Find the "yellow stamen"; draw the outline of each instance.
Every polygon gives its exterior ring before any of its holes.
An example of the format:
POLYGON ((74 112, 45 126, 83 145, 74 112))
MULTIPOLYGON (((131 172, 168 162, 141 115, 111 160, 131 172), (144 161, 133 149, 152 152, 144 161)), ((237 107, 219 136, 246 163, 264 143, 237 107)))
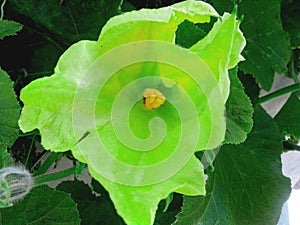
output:
POLYGON ((166 99, 164 95, 159 91, 156 89, 150 88, 146 88, 143 93, 144 100, 144 104, 146 108, 150 109, 154 109, 157 108, 164 103, 166 99))

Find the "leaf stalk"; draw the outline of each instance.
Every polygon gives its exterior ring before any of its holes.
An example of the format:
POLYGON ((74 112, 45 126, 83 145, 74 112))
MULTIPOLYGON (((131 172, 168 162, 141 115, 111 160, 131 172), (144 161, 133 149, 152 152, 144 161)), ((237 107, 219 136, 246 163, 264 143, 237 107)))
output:
POLYGON ((300 90, 300 83, 295 83, 297 84, 290 85, 286 87, 280 89, 264 96, 260 97, 257 102, 259 104, 261 104, 268 101, 281 96, 285 94, 291 93, 296 91, 300 90))
POLYGON ((61 171, 48 174, 46 174, 34 177, 34 185, 35 187, 38 186, 54 181, 56 181, 69 176, 75 174, 75 173, 77 166, 75 166, 68 169, 61 171))

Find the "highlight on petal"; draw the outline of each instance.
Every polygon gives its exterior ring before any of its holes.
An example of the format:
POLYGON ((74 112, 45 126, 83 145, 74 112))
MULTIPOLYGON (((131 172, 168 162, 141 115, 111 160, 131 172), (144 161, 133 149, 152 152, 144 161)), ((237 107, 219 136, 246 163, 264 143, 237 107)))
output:
POLYGON ((240 21, 236 20, 236 14, 225 14, 215 24, 211 31, 201 40, 188 50, 174 44, 176 27, 186 19, 194 23, 208 22, 211 16, 220 18, 212 6, 201 1, 185 1, 168 7, 157 9, 145 9, 130 12, 111 18, 103 28, 97 41, 80 41, 71 46, 60 58, 52 76, 35 80, 23 89, 20 97, 24 104, 19 124, 24 133, 38 128, 41 134, 43 147, 52 151, 66 151, 70 149, 77 160, 88 164, 89 172, 108 192, 118 212, 128 225, 149 225, 153 224, 158 203, 170 193, 175 192, 187 195, 205 195, 204 168, 194 155, 196 151, 211 149, 218 147, 224 139, 226 127, 224 113, 229 90, 228 70, 236 65, 242 58, 240 54, 246 42, 239 28, 240 21))
POLYGON ((239 28, 241 21, 236 19, 236 15, 235 12, 231 14, 225 13, 220 20, 215 23, 211 31, 205 37, 190 48, 190 50, 196 53, 200 57, 201 57, 214 73, 220 84, 220 88, 222 92, 224 97, 224 101, 226 101, 229 95, 229 87, 230 83, 228 75, 228 69, 234 68, 238 63, 244 59, 241 55, 241 53, 246 43, 245 39, 242 33, 239 28))
POLYGON ((188 20, 195 23, 202 23, 209 22, 211 17, 219 17, 219 16, 215 9, 210 5, 202 1, 184 1, 171 6, 157 9, 142 9, 138 11, 133 11, 111 18, 103 28, 99 37, 99 42, 109 45, 115 46, 133 41, 142 40, 161 40, 173 42, 175 41, 175 32, 179 24, 185 20, 188 20))

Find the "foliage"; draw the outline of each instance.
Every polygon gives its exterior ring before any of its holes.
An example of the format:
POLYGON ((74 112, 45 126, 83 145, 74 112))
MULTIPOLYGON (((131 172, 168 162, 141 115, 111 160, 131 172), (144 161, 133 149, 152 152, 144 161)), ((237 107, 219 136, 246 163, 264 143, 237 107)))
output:
POLYGON ((298 73, 300 69, 299 36, 300 30, 297 18, 300 5, 296 0, 251 1, 207 0, 209 4, 199 1, 154 0, 128 1, 115 0, 69 1, 10 0, 1 4, 0 35, 1 67, 0 78, 0 168, 21 163, 34 175, 36 185, 24 199, 0 211, 0 223, 4 225, 17 224, 94 224, 127 225, 248 224, 277 224, 282 204, 288 199, 291 184, 281 171, 280 153, 291 149, 299 138, 299 97, 294 92, 273 120, 260 106, 262 102, 276 97, 284 92, 292 92, 299 90, 298 73), (157 89, 166 97, 166 102, 153 111, 143 108, 143 91, 146 87, 157 89), (259 90, 270 90, 276 72, 291 77, 296 84, 264 98, 259 97, 259 90), (56 173, 46 174, 50 167, 59 164, 62 159, 72 161, 74 167, 56 173), (61 183, 55 189, 39 184, 74 174, 75 180, 61 183), (81 183, 80 173, 84 172, 85 164, 93 178, 90 184, 81 183), (178 144, 181 152, 174 161, 167 161, 178 144), (138 84, 129 86, 134 80, 143 80, 138 84), (286 142, 286 134, 295 142, 286 142), (122 45, 137 42, 141 45, 122 45), (164 162, 161 167, 152 166, 164 162), (142 152, 135 149, 147 149, 142 152))
POLYGON ((2 20, 0 20, 0 40, 7 36, 17 35, 15 34, 22 29, 22 25, 14 21, 2 20))
POLYGON ((0 68, 0 88, 1 92, 0 99, 1 104, 0 109, 0 151, 6 150, 6 148, 11 146, 18 136, 19 131, 18 124, 18 120, 20 116, 20 106, 16 98, 13 88, 13 83, 10 79, 7 73, 0 68))
POLYGON ((56 189, 66 192, 71 194, 71 196, 77 204, 80 215, 81 223, 83 225, 96 225, 100 224, 104 225, 119 224, 117 225, 125 224, 122 219, 118 216, 112 203, 109 198, 108 194, 103 187, 99 185, 99 183, 94 180, 91 183, 94 193, 91 192, 91 188, 86 184, 82 182, 78 181, 70 181, 64 182, 58 185, 56 189))
POLYGON ((277 224, 281 210, 281 206, 289 196, 289 190, 286 188, 289 184, 289 180, 280 173, 280 155, 282 151, 282 144, 280 134, 275 123, 271 118, 260 106, 255 108, 254 121, 254 126, 246 141, 238 145, 223 145, 214 163, 215 171, 209 174, 209 178, 207 184, 207 189, 208 193, 205 197, 201 196, 197 197, 184 197, 184 204, 181 213, 177 216, 177 220, 173 225, 186 224, 254 224, 260 225, 269 224, 277 224), (244 210, 250 212, 244 214, 244 210), (252 165, 255 161, 255 166, 252 165))
POLYGON ((298 98, 296 94, 292 94, 276 116, 275 119, 279 127, 279 128, 283 135, 291 136, 296 138, 296 140, 300 138, 300 119, 298 115, 299 115, 300 111, 300 103, 298 98), (293 113, 290 112, 294 111, 293 112, 293 113))
POLYGON ((280 18, 281 0, 260 1, 240 0, 242 1, 219 0, 213 0, 214 6, 221 12, 226 11, 232 7, 232 2, 238 2, 239 15, 243 15, 244 20, 241 26, 247 40, 247 44, 243 55, 246 60, 240 64, 240 67, 243 72, 252 74, 263 89, 268 90, 271 88, 274 78, 274 72, 283 73, 287 71, 286 66, 290 58, 291 53, 290 48, 289 37, 287 33, 283 30, 280 18))
POLYGON ((231 84, 230 89, 230 94, 228 99, 226 103, 226 130, 225 143, 238 144, 245 141, 247 137, 247 134, 251 131, 253 124, 252 116, 253 112, 253 109, 249 98, 244 92, 243 86, 237 76, 237 69, 229 71, 230 80, 231 84))
POLYGON ((33 189, 31 193, 27 195, 25 199, 15 204, 14 207, 3 209, 1 211, 1 216, 2 224, 12 225, 19 224, 31 224, 35 225, 44 224, 55 225, 53 224, 72 225, 76 225, 80 224, 80 222, 75 202, 72 199, 69 195, 64 192, 59 191, 46 186, 41 186, 33 189))

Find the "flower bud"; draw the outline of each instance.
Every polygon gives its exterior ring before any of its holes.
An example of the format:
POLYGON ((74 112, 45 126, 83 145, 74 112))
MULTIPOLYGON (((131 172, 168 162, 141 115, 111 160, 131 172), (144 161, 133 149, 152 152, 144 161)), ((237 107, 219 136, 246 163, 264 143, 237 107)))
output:
POLYGON ((12 203, 16 202, 14 201, 20 200, 29 193, 33 185, 33 180, 31 174, 26 170, 19 167, 13 166, 8 166, 10 167, 5 167, 0 169, 0 208, 3 207, 7 207, 12 206, 12 203))

